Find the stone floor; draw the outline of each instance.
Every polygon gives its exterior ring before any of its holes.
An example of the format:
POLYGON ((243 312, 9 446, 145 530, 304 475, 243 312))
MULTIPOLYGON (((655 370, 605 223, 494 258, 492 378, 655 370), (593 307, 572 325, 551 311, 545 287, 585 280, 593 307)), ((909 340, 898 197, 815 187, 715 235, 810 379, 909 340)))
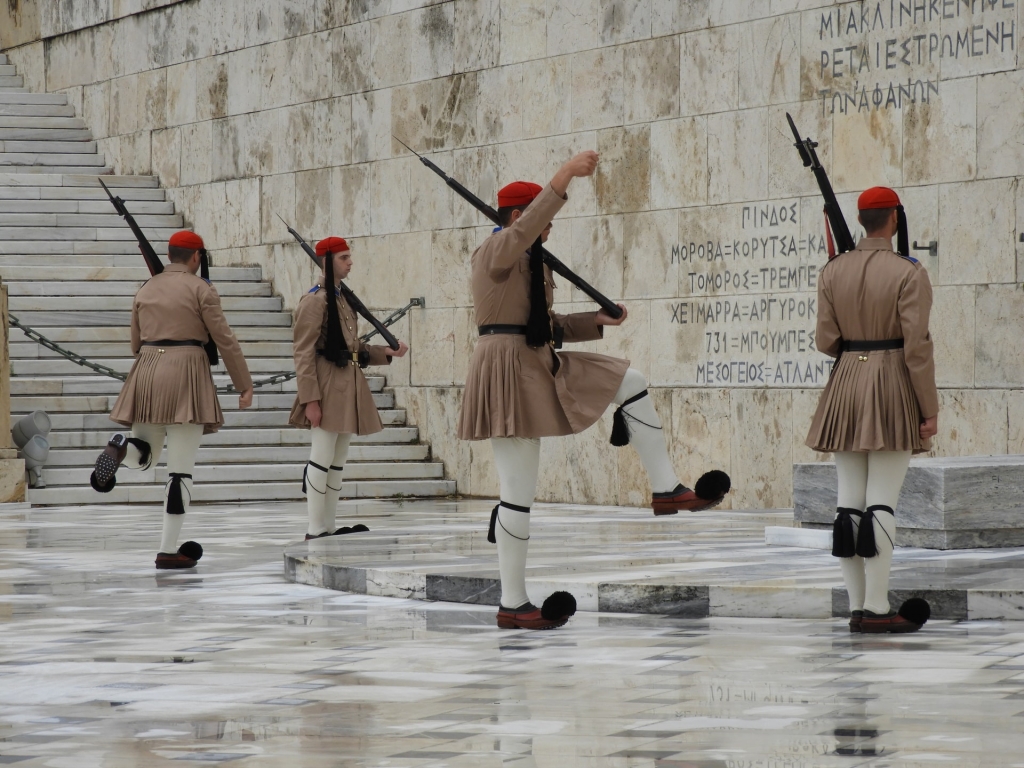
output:
MULTIPOLYGON (((715 510, 655 518, 649 509, 537 504, 532 508, 527 587, 535 604, 556 589, 569 589, 586 611, 668 614, 689 618, 715 616, 775 618, 821 618, 848 615, 848 602, 839 567, 828 550, 765 545, 765 529, 793 526, 793 510, 731 511, 715 510)), ((485 538, 492 501, 420 501, 403 503, 365 502, 354 513, 373 530, 354 539, 339 537, 293 544, 285 550, 286 575, 297 582, 373 595, 496 605, 500 596, 495 549, 485 538)), ((900 547, 895 555, 890 597, 895 606, 910 596, 924 596, 931 604, 935 617, 953 619, 1024 619, 1024 548, 940 551, 900 547)))
MULTIPOLYGON (((302 527, 300 506, 206 506, 190 512, 185 534, 204 543, 208 553, 194 572, 156 573, 151 566, 160 513, 148 507, 0 509, 0 765, 121 768, 220 763, 266 768, 362 766, 693 768, 813 768, 837 766, 1024 766, 1024 623, 937 621, 917 635, 889 638, 850 636, 839 620, 700 619, 580 613, 562 630, 546 633, 497 631, 492 608, 346 594, 284 581, 280 553, 302 527)), ((352 510, 367 519, 387 513, 381 505, 352 510)))

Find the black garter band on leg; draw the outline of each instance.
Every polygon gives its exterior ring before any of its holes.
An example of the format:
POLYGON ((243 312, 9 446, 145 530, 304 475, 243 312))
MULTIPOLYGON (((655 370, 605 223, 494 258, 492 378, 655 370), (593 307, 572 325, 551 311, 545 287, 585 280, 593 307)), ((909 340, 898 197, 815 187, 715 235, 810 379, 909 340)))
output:
MULTIPOLYGON (((857 544, 856 555, 866 558, 875 557, 878 553, 874 529, 875 511, 884 511, 894 515, 894 511, 886 505, 871 505, 865 512, 862 518, 857 544)), ((883 526, 883 533, 889 538, 883 526)), ((889 543, 894 544, 891 539, 889 543)))
MULTIPOLYGON (((501 524, 498 519, 499 507, 503 506, 511 510, 528 514, 530 513, 530 507, 526 507, 509 503, 510 502, 499 501, 498 505, 494 507, 491 514, 487 538, 488 543, 496 544, 496 525, 501 524)), ((525 541, 529 540, 529 536, 525 539, 516 536, 507 531, 502 525, 503 530, 514 538, 525 541)))
MULTIPOLYGON (((302 491, 305 495, 307 492, 307 479, 308 467, 311 466, 324 472, 324 473, 328 473, 328 469, 310 460, 304 468, 303 472, 302 487, 302 491)), ((313 487, 313 490, 319 493, 324 493, 327 491, 320 491, 313 487)), ((326 485, 326 477, 325 479, 325 487, 326 485)))
POLYGON ((627 445, 630 441, 631 434, 626 417, 653 429, 663 429, 641 421, 624 410, 625 407, 643 398, 648 396, 648 390, 644 389, 643 391, 625 400, 616 410, 613 416, 613 424, 610 441, 613 446, 620 447, 627 445))
MULTIPOLYGON (((325 478, 325 487, 333 491, 341 491, 340 485, 337 489, 331 486, 330 487, 325 478)), ((342 472, 345 467, 339 467, 332 465, 328 468, 331 470, 336 470, 342 472)))
MULTIPOLYGON (((874 529, 875 511, 884 511, 894 515, 894 511, 886 505, 872 505, 864 512, 850 508, 838 507, 833 527, 833 542, 832 555, 841 558, 857 556, 868 558, 875 557, 878 553, 874 529), (852 517, 861 518, 858 530, 854 530, 852 517)), ((883 527, 883 531, 889 539, 888 534, 883 527)))
MULTIPOLYGON (((184 479, 192 479, 192 475, 185 473, 169 473, 169 487, 167 499, 167 513, 177 515, 185 514, 185 510, 182 493, 184 479)), ((189 492, 186 487, 184 492, 189 492)))

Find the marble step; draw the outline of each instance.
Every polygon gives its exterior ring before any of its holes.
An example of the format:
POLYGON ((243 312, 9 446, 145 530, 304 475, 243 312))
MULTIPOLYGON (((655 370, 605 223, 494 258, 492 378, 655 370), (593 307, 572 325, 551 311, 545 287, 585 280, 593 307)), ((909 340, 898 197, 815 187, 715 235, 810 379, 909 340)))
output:
POLYGON ((72 106, 64 104, 30 103, 13 103, 0 100, 0 116, 23 116, 46 117, 75 117, 75 112, 72 106))
POLYGON ((62 153, 53 151, 29 152, 17 152, 0 150, 0 167, 17 166, 98 167, 106 166, 103 155, 95 153, 62 153))
MULTIPOLYGON (((126 281, 143 281, 149 279, 150 273, 143 263, 138 267, 101 267, 17 266, 3 267, 4 282, 17 280, 52 281, 121 280, 126 281)), ((251 281, 260 279, 262 270, 258 267, 212 267, 210 271, 212 282, 217 283, 224 281, 251 281)), ((0 249, 0 264, 3 264, 2 249, 0 249)), ((130 244, 137 248, 135 241, 130 244)))
MULTIPOLYGON (((225 428, 239 429, 260 428, 287 428, 293 399, 291 397, 287 409, 260 410, 252 408, 242 411, 236 410, 224 412, 225 428)), ((121 430, 117 425, 110 421, 106 412, 100 413, 51 413, 52 433, 87 430, 94 431, 121 430)), ((404 426, 406 419, 405 409, 377 408, 382 422, 386 426, 404 426)))
POLYGON ((65 94, 59 93, 43 93, 23 92, 21 93, 13 92, 0 93, 0 104, 27 104, 50 105, 67 105, 67 98, 65 94))
MULTIPOLYGON (((299 462, 274 462, 251 464, 204 464, 198 461, 193 472, 193 478, 196 483, 295 483, 300 485, 309 450, 306 446, 304 458, 299 462)), ((438 462, 348 462, 343 473, 345 481, 443 479, 443 465, 438 462)), ((89 487, 89 479, 94 467, 52 467, 48 465, 44 470, 44 481, 48 487, 89 487)), ((133 485, 152 483, 163 485, 168 479, 166 465, 162 465, 143 471, 138 470, 119 472, 119 481, 133 485)))
MULTIPOLYGON (((98 241, 26 240, 0 240, 0 262, 7 263, 7 256, 13 257, 30 255, 41 256, 59 256, 63 257, 91 255, 100 256, 133 256, 141 258, 136 240, 98 241)), ((26 270, 31 268, 50 269, 53 262, 49 259, 39 259, 12 265, 23 268, 18 274, 28 276, 21 278, 14 277, 6 269, 4 275, 5 279, 33 279, 31 272, 26 270)), ((151 244, 163 263, 167 264, 167 240, 150 240, 151 244)), ((128 274, 113 273, 109 279, 136 280, 142 281, 150 276, 147 269, 143 276, 135 276, 128 274)), ((124 266, 124 260, 106 263, 101 259, 100 264, 104 266, 124 266)), ((52 279, 52 272, 41 272, 38 279, 52 279)), ((98 279, 108 279, 104 272, 98 279)), ((134 262, 144 266, 144 262, 134 262)))
MULTIPOLYGON (((28 359, 12 360, 10 364, 11 377, 23 376, 36 377, 49 375, 66 377, 83 376, 94 376, 95 372, 63 357, 56 357, 47 359, 28 359)), ((294 370, 293 358, 263 358, 255 357, 247 360, 248 367, 254 378, 290 372, 294 370)), ((121 373, 128 373, 133 363, 133 358, 94 358, 90 361, 109 367, 121 373)), ((223 360, 211 369, 214 375, 225 374, 223 360)))
MULTIPOLYGON (((56 426, 60 424, 84 424, 83 419, 98 414, 105 419, 114 405, 116 395, 53 397, 35 394, 12 398, 12 417, 18 418, 36 409, 45 410, 54 421, 54 428, 72 428, 56 426), (66 416, 70 421, 62 422, 56 420, 66 416)), ((257 389, 251 408, 244 411, 237 410, 237 394, 220 394, 218 398, 228 424, 235 424, 233 413, 244 415, 259 412, 289 412, 295 400, 295 394, 291 392, 277 393, 262 393, 257 389)), ((395 397, 392 391, 378 391, 371 394, 377 409, 395 410, 395 397)), ((110 424, 104 420, 99 426, 106 429, 110 424)))
MULTIPOLYGON (((115 396, 121 391, 122 383, 119 379, 91 374, 86 375, 34 377, 12 377, 11 382, 12 404, 16 394, 30 396, 35 395, 47 397, 63 397, 77 395, 108 395, 115 396)), ((258 391, 265 393, 293 393, 297 391, 294 379, 282 383, 261 386, 258 391)), ((227 375, 215 374, 213 378, 216 387, 226 386, 231 383, 227 375)), ((265 374, 254 377, 258 379, 264 378, 265 374)), ((32 410, 26 406, 18 410, 32 410)))
MULTIPOLYGON (((79 297, 119 297, 123 296, 134 297, 144 281, 99 281, 79 282, 74 288, 74 296, 79 297)), ((222 299, 228 296, 272 297, 272 288, 269 283, 259 282, 224 282, 217 285, 218 292, 222 299)), ((54 292, 52 283, 43 281, 34 282, 20 281, 6 284, 10 297, 52 296, 54 292)), ((18 259, 28 259, 34 257, 0 257, 0 268, 14 262, 18 259)))
MULTIPOLYGON (((128 326, 131 321, 131 313, 112 311, 108 312, 96 311, 30 311, 19 312, 17 316, 21 322, 33 328, 60 327, 79 325, 121 325, 128 326)), ((265 312, 225 311, 227 321, 232 327, 247 326, 279 326, 290 327, 292 319, 290 313, 278 312, 265 312)))
POLYGON ((76 117, 43 117, 21 116, 0 116, 0 129, 7 128, 19 128, 31 130, 50 129, 87 129, 83 119, 76 117))
MULTIPOLYGON (((98 182, 96 174, 63 174, 59 173, 41 174, 29 179, 20 174, 0 171, 0 187, 6 186, 83 188, 82 194, 87 195, 86 189, 98 197, 106 198, 106 194, 98 182)), ((112 174, 103 178, 104 183, 112 191, 123 189, 159 189, 158 179, 153 176, 126 176, 112 174)), ((165 191, 161 189, 159 194, 164 195, 165 191)))
MULTIPOLYGON (((108 268, 113 267, 130 268, 145 264, 141 256, 136 243, 125 241, 125 253, 67 253, 59 254, 60 262, 68 267, 91 268, 108 268), (133 253, 127 252, 129 246, 135 249, 133 253)), ((57 256, 57 254, 36 254, 24 253, 0 254, 0 264, 7 266, 30 267, 53 261, 42 257, 57 256)), ((151 243, 165 266, 169 263, 165 253, 166 242, 159 248, 156 243, 151 243)), ((110 251, 109 248, 97 249, 92 250, 110 251)), ((87 247, 79 250, 88 251, 87 247)), ((144 281, 138 281, 139 286, 144 281)))
POLYGON ((96 155, 98 151, 97 141, 68 141, 64 142, 44 141, 6 141, 0 143, 0 153, 30 153, 53 154, 83 154, 96 155))
MULTIPOLYGON (((122 226, 113 223, 108 226, 72 226, 55 228, 51 226, 0 227, 0 240, 93 241, 131 241, 134 245, 137 241, 131 230, 126 224, 122 226)), ((165 241, 181 227, 165 226, 146 227, 145 233, 150 242, 165 241)))
MULTIPOLYGON (((31 175, 36 174, 63 173, 79 173, 85 170, 85 166, 71 165, 50 165, 32 164, 28 165, 0 164, 0 169, 10 174, 18 173, 31 175)), ((101 165, 87 169, 97 175, 113 174, 113 167, 105 165, 101 165)))
MULTIPOLYGON (((209 447, 201 446, 197 454, 197 465, 220 465, 287 462, 303 464, 309 457, 309 444, 286 446, 209 447)), ((422 444, 395 444, 365 445, 355 444, 350 447, 348 462, 425 462, 430 456, 430 447, 422 444)), ((82 467, 92 468, 98 454, 96 449, 64 449, 51 451, 46 468, 82 467)))
MULTIPOLYGON (((130 345, 123 343, 110 343, 94 342, 92 343, 78 343, 69 348, 74 352, 90 359, 115 358, 131 358, 130 345)), ((246 358, 265 358, 292 359, 292 344, 287 342, 241 342, 242 351, 246 358)), ((32 341, 9 344, 10 358, 22 360, 45 359, 58 359, 60 355, 32 341)), ((19 338, 27 338, 22 334, 19 338)))
MULTIPOLYGON (((0 227, 9 228, 20 227, 75 228, 114 227, 127 226, 122 218, 114 212, 111 205, 109 213, 0 213, 0 227)), ((170 228, 175 230, 183 228, 183 218, 181 214, 137 214, 133 212, 133 217, 149 238, 149 231, 153 228, 170 228)))
MULTIPOLYGON (((109 494, 99 494, 88 487, 72 489, 62 487, 27 490, 27 501, 34 505, 110 504, 129 503, 161 504, 165 493, 163 485, 130 486, 118 484, 109 494)), ((203 483, 195 485, 192 498, 194 503, 213 502, 288 500, 302 500, 304 496, 301 491, 301 482, 237 484, 203 483)), ((441 497, 455 495, 455 482, 448 480, 369 480, 342 483, 341 498, 426 497, 441 497)))
POLYGON ((8 64, 8 58, 6 54, 0 54, 0 64, 4 64, 4 65, 8 64))
MULTIPOLYGON (((129 326, 119 327, 90 327, 48 328, 45 334, 47 338, 62 344, 72 344, 78 342, 113 342, 122 341, 127 344, 130 340, 130 330, 129 326)), ((241 327, 233 329, 240 342, 261 341, 288 342, 292 341, 292 329, 283 327, 241 327)), ((11 338, 16 341, 26 342, 28 339, 19 328, 11 328, 11 338)))
MULTIPOLYGON (((134 296, 81 296, 72 294, 71 296, 10 296, 9 301, 9 311, 22 313, 36 311, 55 312, 70 305, 75 312, 88 311, 131 311, 134 296)), ((281 297, 263 297, 221 296, 221 305, 225 311, 270 312, 282 312, 283 304, 281 297)))
POLYGON ((24 86, 23 77, 16 75, 8 75, 0 74, 0 88, 20 88, 24 86))
POLYGON ((4 61, 3 63, 0 63, 0 76, 13 76, 17 75, 15 66, 4 61))
POLYGON ((12 140, 25 141, 88 141, 93 139, 92 132, 82 127, 41 129, 28 127, 0 127, 0 141, 12 140))
MULTIPOLYGON (((94 200, 41 198, 37 195, 31 199, 0 199, 0 214, 32 214, 47 213, 70 214, 107 214, 114 210, 109 200, 98 198, 94 200)), ((127 201, 128 208, 138 220, 140 216, 171 215, 175 214, 173 202, 168 201, 127 201)))
MULTIPOLYGON (((104 212, 113 208, 107 196, 99 186, 93 188, 81 186, 32 185, 39 177, 18 176, 24 183, 19 185, 11 184, 0 184, 0 200, 24 201, 29 200, 71 200, 101 204, 98 212, 104 212)), ((142 201, 166 201, 165 190, 143 187, 118 187, 107 185, 113 194, 125 200, 130 210, 135 211, 134 205, 142 201)), ((8 181, 14 176, 6 174, 8 181)))
MULTIPOLYGON (((309 445, 309 431, 296 428, 255 428, 253 429, 232 429, 219 431, 203 437, 203 444, 209 446, 234 446, 309 445)), ((49 437, 52 449, 75 448, 101 448, 107 444, 111 434, 109 430, 102 431, 52 432, 49 437)), ((369 443, 373 444, 392 443, 412 443, 418 441, 418 428, 408 426, 386 426, 382 431, 371 435, 353 437, 353 443, 369 443)))

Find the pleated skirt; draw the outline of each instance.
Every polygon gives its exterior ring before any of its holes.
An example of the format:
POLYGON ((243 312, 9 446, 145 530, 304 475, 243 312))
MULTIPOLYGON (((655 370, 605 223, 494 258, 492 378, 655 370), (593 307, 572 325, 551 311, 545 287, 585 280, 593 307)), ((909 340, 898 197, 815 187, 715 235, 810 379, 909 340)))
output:
MULTIPOLYGON (((316 359, 316 371, 321 397, 320 403, 322 416, 319 428, 339 434, 370 435, 383 431, 383 425, 371 391, 362 369, 354 363, 340 368, 319 355, 316 359)), ((305 413, 305 404, 300 403, 297 394, 289 418, 289 425, 309 430, 311 425, 305 413)))
POLYGON ((597 354, 577 352, 556 352, 549 346, 530 348, 521 335, 493 335, 479 338, 470 362, 458 427, 458 438, 465 440, 477 440, 495 437, 515 437, 534 438, 575 434, 585 430, 598 420, 611 403, 629 366, 629 361, 597 354))
POLYGON ((223 423, 223 414, 219 404, 206 352, 203 348, 190 346, 162 348, 143 346, 133 365, 110 416, 113 422, 129 427, 134 423, 165 424, 204 424, 204 434, 216 432, 223 423))
POLYGON ((930 441, 920 439, 920 409, 904 359, 903 350, 881 350, 868 352, 848 352, 841 355, 821 396, 805 444, 817 451, 826 452, 909 451, 920 453, 930 450, 930 441))

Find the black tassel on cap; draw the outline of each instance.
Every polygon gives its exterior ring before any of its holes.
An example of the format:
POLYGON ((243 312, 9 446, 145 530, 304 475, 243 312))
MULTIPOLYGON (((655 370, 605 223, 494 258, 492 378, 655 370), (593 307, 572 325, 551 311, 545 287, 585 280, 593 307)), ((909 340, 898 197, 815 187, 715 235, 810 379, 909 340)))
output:
MULTIPOLYGON (((207 355, 210 367, 215 366, 219 363, 219 350, 214 340, 211 338, 204 344, 204 348, 207 355)), ((200 273, 202 278, 208 283, 210 283, 209 258, 206 249, 203 247, 200 251, 200 273)))
POLYGON ((855 509, 838 507, 837 515, 833 525, 833 537, 832 556, 842 558, 850 558, 856 554, 857 544, 857 536, 853 524, 853 516, 861 517, 862 512, 855 509))
POLYGON ((897 251, 900 255, 909 257, 910 253, 908 223, 904 207, 902 204, 897 206, 897 251))
POLYGON ((167 500, 167 506, 166 510, 168 514, 185 514, 185 510, 182 493, 183 491, 182 485, 185 478, 192 479, 192 475, 184 473, 173 473, 168 473, 170 479, 167 500))
POLYGON ((527 324, 526 339, 528 346, 539 347, 546 345, 552 340, 551 320, 548 312, 544 269, 543 265, 542 240, 538 237, 530 249, 530 312, 527 324))

